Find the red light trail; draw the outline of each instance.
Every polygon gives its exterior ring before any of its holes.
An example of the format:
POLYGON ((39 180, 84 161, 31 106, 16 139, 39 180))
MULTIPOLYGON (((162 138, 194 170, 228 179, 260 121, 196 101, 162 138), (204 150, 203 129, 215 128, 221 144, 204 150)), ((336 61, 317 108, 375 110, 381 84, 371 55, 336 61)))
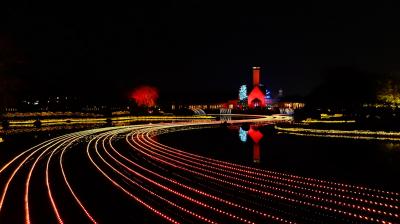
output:
MULTIPOLYGON (((399 223, 400 193, 372 188, 294 175, 227 162, 195 154, 157 142, 155 136, 166 134, 172 132, 214 127, 218 122, 179 123, 139 125, 103 128, 77 132, 50 139, 19 154, 0 168, 0 188, 2 192, 0 200, 0 220, 11 209, 23 209, 25 223, 49 222, 68 223, 76 217, 91 223, 104 222, 99 207, 105 207, 107 212, 117 200, 126 200, 139 206, 158 222, 183 223, 345 223, 399 223), (74 166, 83 167, 79 172, 84 172, 96 179, 96 184, 89 182, 84 184, 75 177, 77 171, 71 168, 72 157, 74 166), (94 192, 103 186, 114 189, 107 194, 98 194, 94 200, 86 189, 94 192), (36 213, 39 209, 51 214, 44 218, 36 213), (11 200, 18 193, 22 194, 21 201, 11 200), (66 209, 66 203, 73 207, 73 211, 66 209), (35 207, 38 203, 44 206, 35 207), (17 203, 21 206, 10 206, 17 203), (107 201, 109 197, 116 198, 107 201)), ((282 120, 286 117, 254 117, 248 120, 232 120, 233 123, 250 122, 272 122, 282 120)), ((130 217, 128 213, 121 212, 122 216, 130 217)), ((115 216, 121 220, 125 217, 115 216)))

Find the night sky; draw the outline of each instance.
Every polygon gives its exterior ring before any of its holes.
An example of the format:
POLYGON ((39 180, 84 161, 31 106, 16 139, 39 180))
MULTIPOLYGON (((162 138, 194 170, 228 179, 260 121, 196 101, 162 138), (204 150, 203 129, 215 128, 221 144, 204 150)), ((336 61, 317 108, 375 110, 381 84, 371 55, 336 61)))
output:
POLYGON ((124 97, 136 86, 144 84, 154 85, 160 89, 162 98, 213 98, 217 100, 236 98, 240 84, 251 84, 251 66, 262 66, 262 82, 275 93, 281 87, 286 94, 306 95, 322 81, 321 73, 326 69, 347 66, 370 72, 400 74, 400 15, 398 6, 378 1, 370 5, 364 2, 339 4, 335 1, 316 1, 312 3, 280 1, 272 4, 265 0, 260 4, 226 2, 222 3, 199 1, 167 1, 125 5, 110 3, 102 3, 72 5, 58 3, 42 4, 13 3, 2 6, 0 16, 0 75, 2 79, 12 79, 21 84, 24 94, 58 94, 83 96, 124 97))

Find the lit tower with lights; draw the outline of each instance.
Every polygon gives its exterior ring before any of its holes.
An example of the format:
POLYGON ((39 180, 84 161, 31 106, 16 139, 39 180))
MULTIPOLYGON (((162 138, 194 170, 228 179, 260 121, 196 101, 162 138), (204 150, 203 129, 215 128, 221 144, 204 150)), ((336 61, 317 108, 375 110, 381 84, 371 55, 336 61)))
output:
POLYGON ((260 82, 260 67, 253 67, 252 72, 253 70, 253 88, 249 95, 248 96, 248 107, 252 109, 259 108, 266 108, 265 91, 262 90, 260 82))

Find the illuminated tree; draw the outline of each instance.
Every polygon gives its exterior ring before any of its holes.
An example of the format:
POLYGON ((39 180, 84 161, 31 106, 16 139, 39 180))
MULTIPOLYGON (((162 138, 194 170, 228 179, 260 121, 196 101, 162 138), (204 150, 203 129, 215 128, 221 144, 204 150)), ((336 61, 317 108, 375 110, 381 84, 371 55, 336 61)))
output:
POLYGON ((382 102, 394 105, 399 104, 400 104, 400 92, 399 83, 394 80, 390 79, 389 79, 385 81, 381 87, 379 91, 378 89, 377 99, 382 102))
POLYGON ((242 85, 239 90, 239 100, 242 101, 246 101, 247 97, 247 87, 246 85, 242 85))
POLYGON ((151 107, 152 107, 156 106, 156 102, 158 98, 159 97, 157 88, 150 86, 141 86, 137 88, 132 92, 132 97, 135 101, 138 106, 151 107))

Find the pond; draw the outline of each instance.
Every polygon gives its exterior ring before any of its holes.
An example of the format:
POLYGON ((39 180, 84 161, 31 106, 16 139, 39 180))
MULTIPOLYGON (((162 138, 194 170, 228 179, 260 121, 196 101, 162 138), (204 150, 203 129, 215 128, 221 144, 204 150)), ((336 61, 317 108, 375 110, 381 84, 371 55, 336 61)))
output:
POLYGON ((159 140, 164 144, 177 147, 188 151, 222 160, 283 172, 304 176, 355 184, 367 185, 373 187, 396 191, 400 191, 400 183, 396 180, 400 174, 400 143, 373 140, 337 139, 316 137, 294 136, 286 134, 278 134, 272 126, 252 127, 231 126, 227 128, 213 128, 171 133, 159 136, 159 140))

